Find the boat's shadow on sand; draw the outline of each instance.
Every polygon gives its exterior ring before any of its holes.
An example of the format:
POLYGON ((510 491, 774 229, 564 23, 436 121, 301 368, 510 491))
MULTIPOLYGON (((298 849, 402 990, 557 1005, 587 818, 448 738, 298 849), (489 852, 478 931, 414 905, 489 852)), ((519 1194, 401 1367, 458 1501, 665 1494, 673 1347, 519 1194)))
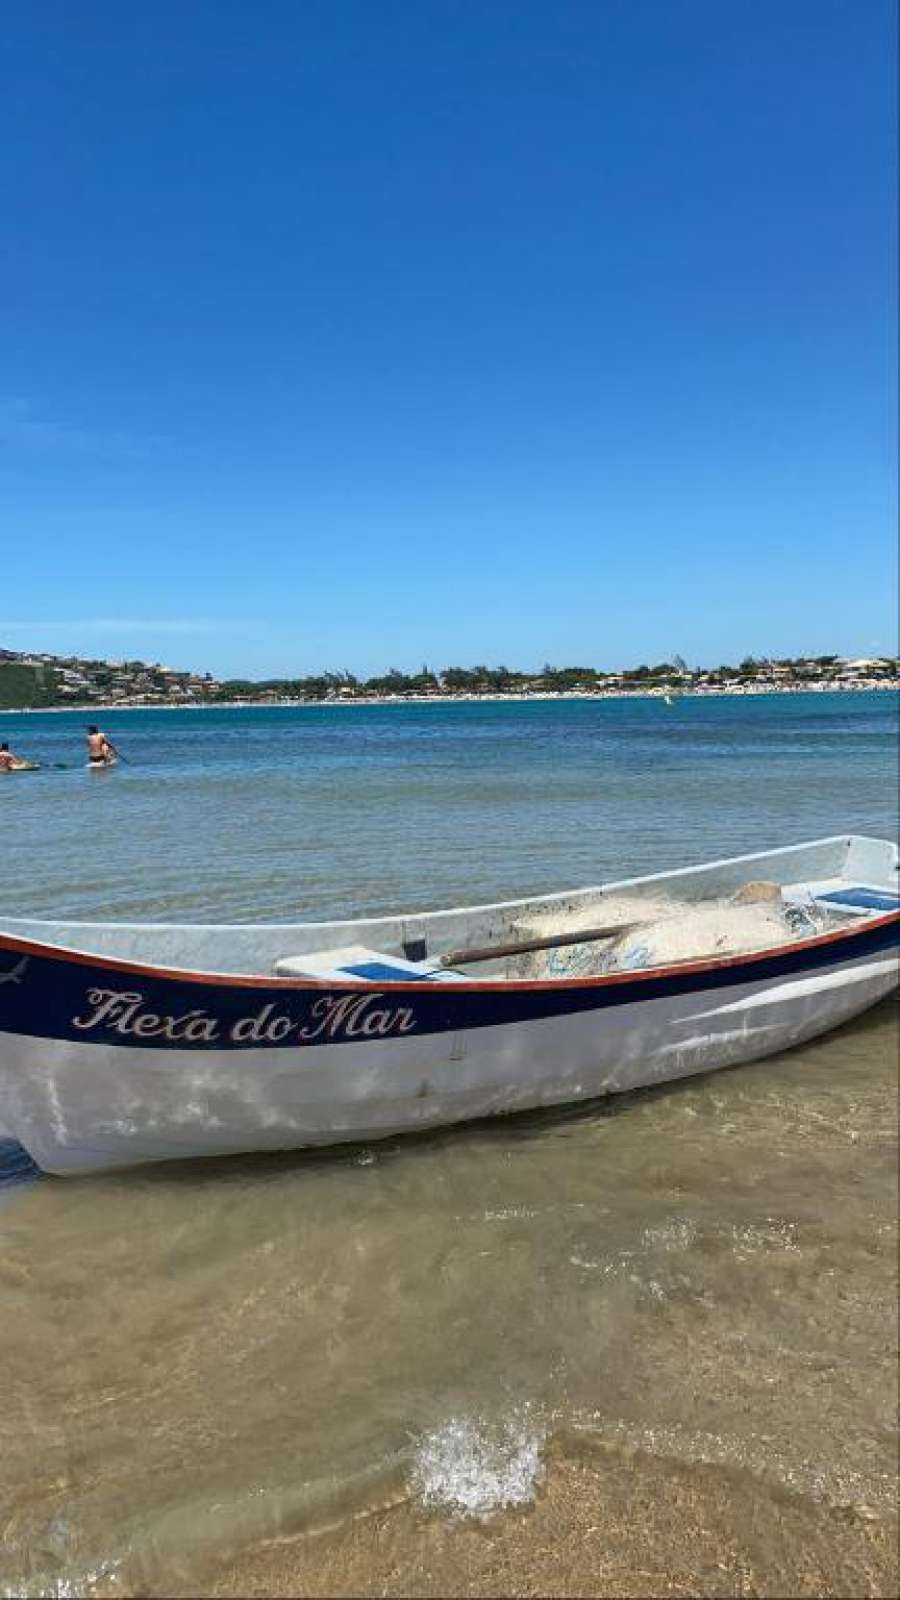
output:
MULTIPOLYGON (((143 1184, 188 1185, 211 1182, 247 1181, 256 1175, 263 1182, 293 1170, 314 1171, 382 1163, 394 1158, 426 1157, 459 1141, 485 1141, 519 1145, 549 1136, 564 1137, 584 1124, 627 1117, 652 1103, 696 1093, 699 1084, 727 1081, 759 1069, 763 1061, 720 1068, 715 1071, 619 1093, 541 1108, 498 1114, 441 1127, 390 1135, 381 1139, 299 1149, 245 1153, 180 1161, 174 1160, 134 1169, 123 1177, 143 1184)), ((858 1046, 863 1036, 881 1030, 891 1019, 900 1029, 900 994, 894 992, 864 1014, 827 1034, 830 1045, 852 1035, 858 1046)), ((122 1171, 67 1178, 65 1183, 123 1181, 122 1171)), ((768 1063, 796 1056, 809 1045, 803 1044, 767 1059, 768 1063)))

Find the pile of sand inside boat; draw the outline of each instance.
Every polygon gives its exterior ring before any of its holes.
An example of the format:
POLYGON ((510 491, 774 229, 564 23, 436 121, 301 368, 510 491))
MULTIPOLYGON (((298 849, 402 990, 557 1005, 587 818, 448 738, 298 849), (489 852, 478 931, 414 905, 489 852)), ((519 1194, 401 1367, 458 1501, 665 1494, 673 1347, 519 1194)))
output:
POLYGON ((603 897, 578 910, 526 918, 516 924, 516 933, 523 941, 561 935, 568 939, 582 930, 623 929, 603 939, 594 938, 512 957, 509 977, 588 976, 643 969, 689 961, 737 955, 782 945, 819 932, 819 919, 811 912, 787 915, 778 886, 752 885, 752 893, 697 902, 678 901, 663 897, 603 897))

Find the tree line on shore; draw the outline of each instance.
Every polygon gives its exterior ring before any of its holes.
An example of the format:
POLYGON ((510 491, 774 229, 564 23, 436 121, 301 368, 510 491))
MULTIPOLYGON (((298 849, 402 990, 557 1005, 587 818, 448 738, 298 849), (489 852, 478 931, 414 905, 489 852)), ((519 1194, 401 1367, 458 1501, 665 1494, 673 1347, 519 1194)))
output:
POLYGON ((31 657, 0 649, 0 709, 55 707, 82 704, 224 703, 257 700, 349 700, 382 697, 419 697, 620 692, 762 685, 791 687, 841 682, 849 668, 852 676, 869 667, 873 678, 884 681, 898 677, 898 663, 892 659, 848 663, 836 655, 796 658, 743 658, 737 666, 724 664, 714 668, 689 668, 682 657, 611 672, 584 665, 558 666, 547 663, 538 671, 512 670, 503 665, 450 666, 436 671, 424 664, 419 672, 406 673, 395 667, 381 674, 363 678, 346 669, 292 677, 215 679, 210 673, 187 672, 138 661, 111 662, 45 655, 31 657))
POLYGON ((393 667, 383 674, 364 679, 349 671, 331 671, 305 677, 258 680, 229 679, 217 685, 211 696, 218 699, 250 698, 261 693, 286 698, 318 699, 338 697, 468 694, 560 693, 599 690, 606 686, 679 688, 688 686, 700 678, 711 684, 737 680, 748 682, 773 667, 786 669, 800 677, 816 678, 833 674, 840 658, 831 656, 765 662, 749 655, 737 666, 724 665, 711 669, 690 669, 681 657, 651 665, 643 664, 614 673, 588 666, 554 666, 546 663, 539 672, 514 671, 504 666, 450 666, 436 673, 425 664, 418 673, 405 673, 393 667))

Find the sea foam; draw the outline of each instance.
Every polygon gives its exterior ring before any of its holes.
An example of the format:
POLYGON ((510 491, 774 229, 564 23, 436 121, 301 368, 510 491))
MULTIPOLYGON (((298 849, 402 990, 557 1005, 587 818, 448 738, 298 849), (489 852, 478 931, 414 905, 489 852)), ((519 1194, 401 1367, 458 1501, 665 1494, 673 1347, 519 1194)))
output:
POLYGON ((454 1417, 424 1437, 416 1453, 413 1476, 418 1496, 426 1506, 446 1508, 462 1516, 483 1517, 503 1508, 521 1506, 532 1502, 543 1473, 542 1454, 545 1434, 527 1406, 518 1409, 499 1423, 489 1424, 478 1418, 454 1417))

